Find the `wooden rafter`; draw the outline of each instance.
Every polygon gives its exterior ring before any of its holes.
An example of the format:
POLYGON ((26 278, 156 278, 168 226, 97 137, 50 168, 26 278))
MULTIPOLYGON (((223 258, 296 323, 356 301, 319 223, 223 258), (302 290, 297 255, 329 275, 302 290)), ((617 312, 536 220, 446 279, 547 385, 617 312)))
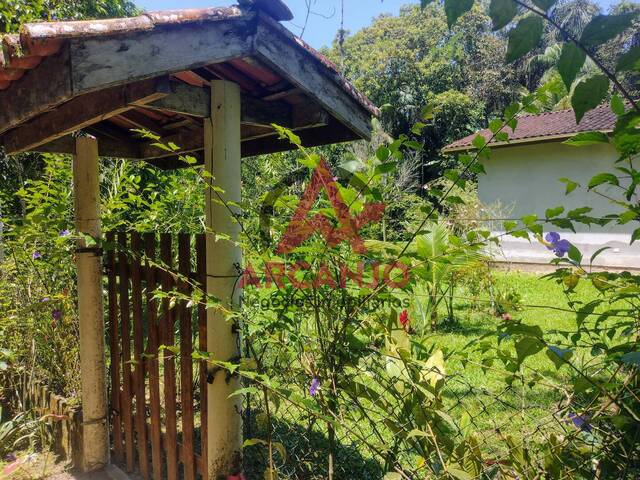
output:
POLYGON ((161 77, 103 90, 98 92, 77 97, 63 104, 56 109, 41 115, 15 129, 8 132, 1 138, 7 153, 11 154, 31 150, 85 127, 92 125, 136 107, 161 98, 168 94, 168 77, 161 77))
MULTIPOLYGON (((206 89, 184 84, 171 84, 172 93, 153 103, 146 105, 147 108, 204 118, 210 116, 210 92, 206 89)), ((294 128, 302 126, 301 124, 295 125, 293 119, 294 115, 290 104, 280 101, 266 101, 253 97, 243 96, 241 102, 241 118, 242 124, 264 126, 269 126, 274 123, 290 128, 294 128)))

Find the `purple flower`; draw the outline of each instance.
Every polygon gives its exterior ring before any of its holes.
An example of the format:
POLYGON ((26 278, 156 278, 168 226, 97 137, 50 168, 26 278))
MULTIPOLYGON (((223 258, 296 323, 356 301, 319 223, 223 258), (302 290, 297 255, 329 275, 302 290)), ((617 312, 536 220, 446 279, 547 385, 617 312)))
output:
POLYGON ((70 235, 72 233, 67 229, 64 230, 60 232, 60 237, 66 237, 70 235))
POLYGON ((52 312, 52 317, 55 321, 59 321, 62 317, 62 312, 58 309, 54 309, 52 312))
POLYGON ((592 428, 588 422, 588 417, 582 415, 578 415, 572 412, 569 413, 569 418, 575 426, 583 431, 590 432, 592 431, 592 428))
POLYGON ((40 259, 42 256, 42 254, 38 251, 37 250, 32 253, 32 258, 33 260, 40 259))
POLYGON ((561 239, 560 234, 556 232, 548 232, 545 237, 546 242, 548 243, 547 248, 548 249, 553 251, 557 257, 562 257, 568 253, 571 247, 571 243, 565 239, 561 239))
POLYGON ((320 387, 320 382, 318 378, 313 378, 311 382, 311 384, 309 390, 310 395, 313 396, 317 395, 318 391, 320 387))
POLYGON ((41 300, 41 302, 45 303, 50 301, 50 298, 48 297, 43 297, 41 300))

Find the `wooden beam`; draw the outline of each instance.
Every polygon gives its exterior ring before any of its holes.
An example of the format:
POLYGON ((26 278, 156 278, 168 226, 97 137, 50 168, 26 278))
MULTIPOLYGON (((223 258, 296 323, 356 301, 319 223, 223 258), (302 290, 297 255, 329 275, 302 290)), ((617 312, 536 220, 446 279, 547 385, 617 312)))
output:
POLYGON ((307 96, 311 97, 336 118, 355 132, 362 138, 369 139, 371 132, 371 114, 346 92, 343 85, 339 84, 338 74, 331 71, 318 60, 310 58, 310 54, 298 45, 292 34, 272 19, 260 14, 255 41, 255 50, 258 58, 300 88, 307 96))
POLYGON ((59 54, 48 57, 36 68, 27 72, 19 82, 14 82, 8 89, 0 91, 0 133, 4 132, 17 125, 52 107, 69 99, 72 95, 72 91, 70 71, 70 57, 68 48, 63 48, 59 54))
MULTIPOLYGON (((104 157, 111 157, 133 159, 138 159, 141 157, 139 143, 130 141, 116 140, 105 137, 100 137, 98 142, 99 156, 104 157)), ((46 144, 38 146, 34 151, 48 153, 73 154, 75 150, 75 138, 70 135, 64 136, 46 144)))
MULTIPOLYGON (((171 83, 171 89, 172 93, 161 99, 146 106, 147 108, 204 118, 210 117, 210 92, 206 89, 184 84, 171 83)), ((268 126, 274 123, 290 128, 295 127, 292 117, 292 108, 290 104, 280 101, 268 101, 244 95, 241 100, 241 123, 251 125, 268 126)))
MULTIPOLYGON (((164 137, 157 141, 149 141, 141 144, 140 149, 141 158, 146 159, 162 158, 184 153, 189 153, 202 150, 204 147, 204 143, 202 130, 197 130, 192 132, 181 132, 168 136, 164 137), (175 152, 171 152, 156 146, 157 142, 165 145, 174 144, 178 146, 179 150, 175 152)), ((290 128, 294 131, 298 132, 325 126, 331 122, 330 116, 325 112, 321 110, 314 110, 310 109, 306 111, 300 111, 294 114, 290 128)), ((243 124, 242 139, 243 143, 251 140, 268 137, 273 137, 277 134, 270 124, 247 124, 243 124)), ((289 144, 289 149, 294 148, 289 144)), ((287 150, 286 147, 281 150, 287 150)))
POLYGON ((254 15, 246 15, 237 18, 213 22, 206 22, 171 28, 158 28, 126 37, 75 39, 71 40, 71 56, 73 93, 78 94, 115 85, 127 83, 155 76, 188 70, 251 54, 255 19, 254 15))
POLYGON ((166 76, 159 79, 151 79, 118 87, 114 87, 90 94, 79 96, 61 105, 54 110, 43 114, 5 134, 1 140, 7 153, 11 154, 35 149, 40 146, 78 130, 124 112, 136 106, 159 99, 167 94, 168 82, 166 76))

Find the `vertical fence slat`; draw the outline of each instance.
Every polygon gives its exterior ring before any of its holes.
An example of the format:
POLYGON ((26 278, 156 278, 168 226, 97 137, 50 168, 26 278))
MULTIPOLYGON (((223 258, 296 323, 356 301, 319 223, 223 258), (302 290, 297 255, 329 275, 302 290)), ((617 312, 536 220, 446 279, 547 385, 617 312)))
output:
POLYGON ((122 403, 125 437, 125 443, 126 465, 128 471, 134 471, 134 449, 132 407, 131 362, 130 316, 129 299, 129 289, 127 247, 127 234, 121 231, 118 235, 118 239, 120 247, 119 258, 120 292, 121 329, 122 347, 123 379, 122 403))
MULTIPOLYGON (((195 480, 194 443, 194 420, 193 397, 193 361, 192 354, 193 350, 192 333, 192 310, 187 304, 186 300, 180 300, 180 353, 182 424, 183 463, 185 480, 195 480)), ((188 295, 192 292, 189 280, 191 268, 190 234, 179 234, 178 243, 179 271, 182 277, 178 287, 181 294, 188 295)))
POLYGON ((131 249, 133 255, 131 269, 133 315, 135 380, 135 419, 139 469, 143 479, 147 480, 149 476, 149 469, 146 428, 146 391, 144 351, 144 337, 141 268, 142 247, 140 234, 134 231, 131 236, 131 249))
MULTIPOLYGON (((167 458, 167 480, 176 480, 178 475, 178 460, 176 414, 176 399, 175 354, 166 350, 163 352, 165 405, 166 433, 164 445, 167 458)), ((162 303, 162 321, 163 343, 168 346, 174 346, 174 326, 173 311, 168 298, 163 298, 162 303)), ((171 234, 161 234, 161 260, 169 270, 173 264, 171 234)), ((174 283, 170 272, 163 272, 162 286, 163 292, 171 292, 174 283)))
MULTIPOLYGON (((200 453, 204 470, 203 474, 203 478, 208 478, 207 473, 207 404, 208 406, 207 397, 207 362, 203 360, 200 364, 199 380, 200 386, 200 436, 201 440, 200 453)), ((206 239, 204 234, 198 234, 196 237, 196 253, 197 275, 199 286, 206 293, 207 276, 206 275, 206 239)), ((207 351, 207 317, 206 306, 203 299, 198 306, 199 351, 207 351)))
POLYGON ((123 462, 122 427, 122 412, 120 402, 120 336, 118 332, 118 309, 116 264, 115 253, 115 233, 109 232, 105 238, 110 245, 107 255, 108 283, 109 321, 110 349, 111 403, 111 413, 112 439, 114 452, 114 456, 117 462, 123 462))
POLYGON ((158 349, 159 345, 159 336, 157 316, 157 301, 154 297, 154 293, 157 287, 155 270, 151 263, 155 258, 155 236, 152 232, 144 235, 145 251, 148 260, 146 265, 147 301, 147 308, 149 335, 149 348, 150 360, 148 361, 150 397, 151 423, 151 440, 153 475, 154 480, 162 480, 161 422, 161 418, 158 349))

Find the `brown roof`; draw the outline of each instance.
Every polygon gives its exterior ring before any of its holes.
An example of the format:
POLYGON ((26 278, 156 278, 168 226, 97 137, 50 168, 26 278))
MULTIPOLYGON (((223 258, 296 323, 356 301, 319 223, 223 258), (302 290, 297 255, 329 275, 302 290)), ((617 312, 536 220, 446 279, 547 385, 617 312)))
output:
MULTIPOLYGON (((509 136, 509 142, 498 142, 494 140, 490 144, 496 146, 527 143, 556 139, 562 139, 572 136, 577 133, 587 131, 612 131, 615 125, 616 117, 608 105, 604 104, 586 113, 579 124, 576 123, 574 111, 570 109, 544 113, 536 115, 525 115, 518 118, 518 122, 515 132, 508 127, 504 130, 509 136)), ((456 141, 446 146, 442 151, 446 153, 474 149, 472 142, 477 134, 472 134, 456 141)), ((489 140, 493 134, 486 128, 479 133, 489 140)))
POLYGON ((156 159, 162 153, 152 149, 131 130, 142 127, 195 153, 202 149, 201 120, 206 112, 163 107, 151 98, 156 92, 171 96, 180 91, 199 98, 213 80, 222 79, 238 83, 243 100, 242 155, 246 156, 291 149, 290 143, 279 140, 270 124, 286 120, 299 134, 305 146, 321 145, 369 137, 371 115, 378 116, 380 111, 343 76, 332 62, 277 22, 291 18, 291 13, 281 0, 241 0, 242 6, 218 7, 151 12, 128 18, 31 23, 21 26, 19 33, 0 35, 0 143, 7 152, 36 151, 68 152, 71 144, 69 134, 81 128, 99 138, 100 155, 129 158, 156 159), (148 82, 154 79, 160 82, 155 86, 148 82), (41 127, 46 125, 48 134, 42 133, 41 127), (87 113, 86 104, 95 110, 87 113))
MULTIPOLYGON (((44 58, 58 53, 64 40, 80 37, 84 39, 119 35, 151 30, 163 26, 216 21, 243 16, 242 10, 235 6, 156 11, 145 13, 137 17, 76 21, 44 22, 27 23, 21 26, 19 34, 6 34, 0 37, 0 90, 6 90, 13 81, 20 79, 27 71, 37 67, 44 58)), ((375 115, 379 115, 379 110, 369 99, 358 91, 339 71, 335 64, 300 38, 291 34, 292 39, 324 65, 337 75, 342 86, 368 110, 375 115)), ((278 1, 273 3, 280 6, 277 12, 276 20, 289 20, 293 18, 288 8, 278 1), (287 9, 288 15, 279 9, 287 9)), ((264 4, 270 13, 276 10, 271 1, 260 0, 255 3, 264 4)))

